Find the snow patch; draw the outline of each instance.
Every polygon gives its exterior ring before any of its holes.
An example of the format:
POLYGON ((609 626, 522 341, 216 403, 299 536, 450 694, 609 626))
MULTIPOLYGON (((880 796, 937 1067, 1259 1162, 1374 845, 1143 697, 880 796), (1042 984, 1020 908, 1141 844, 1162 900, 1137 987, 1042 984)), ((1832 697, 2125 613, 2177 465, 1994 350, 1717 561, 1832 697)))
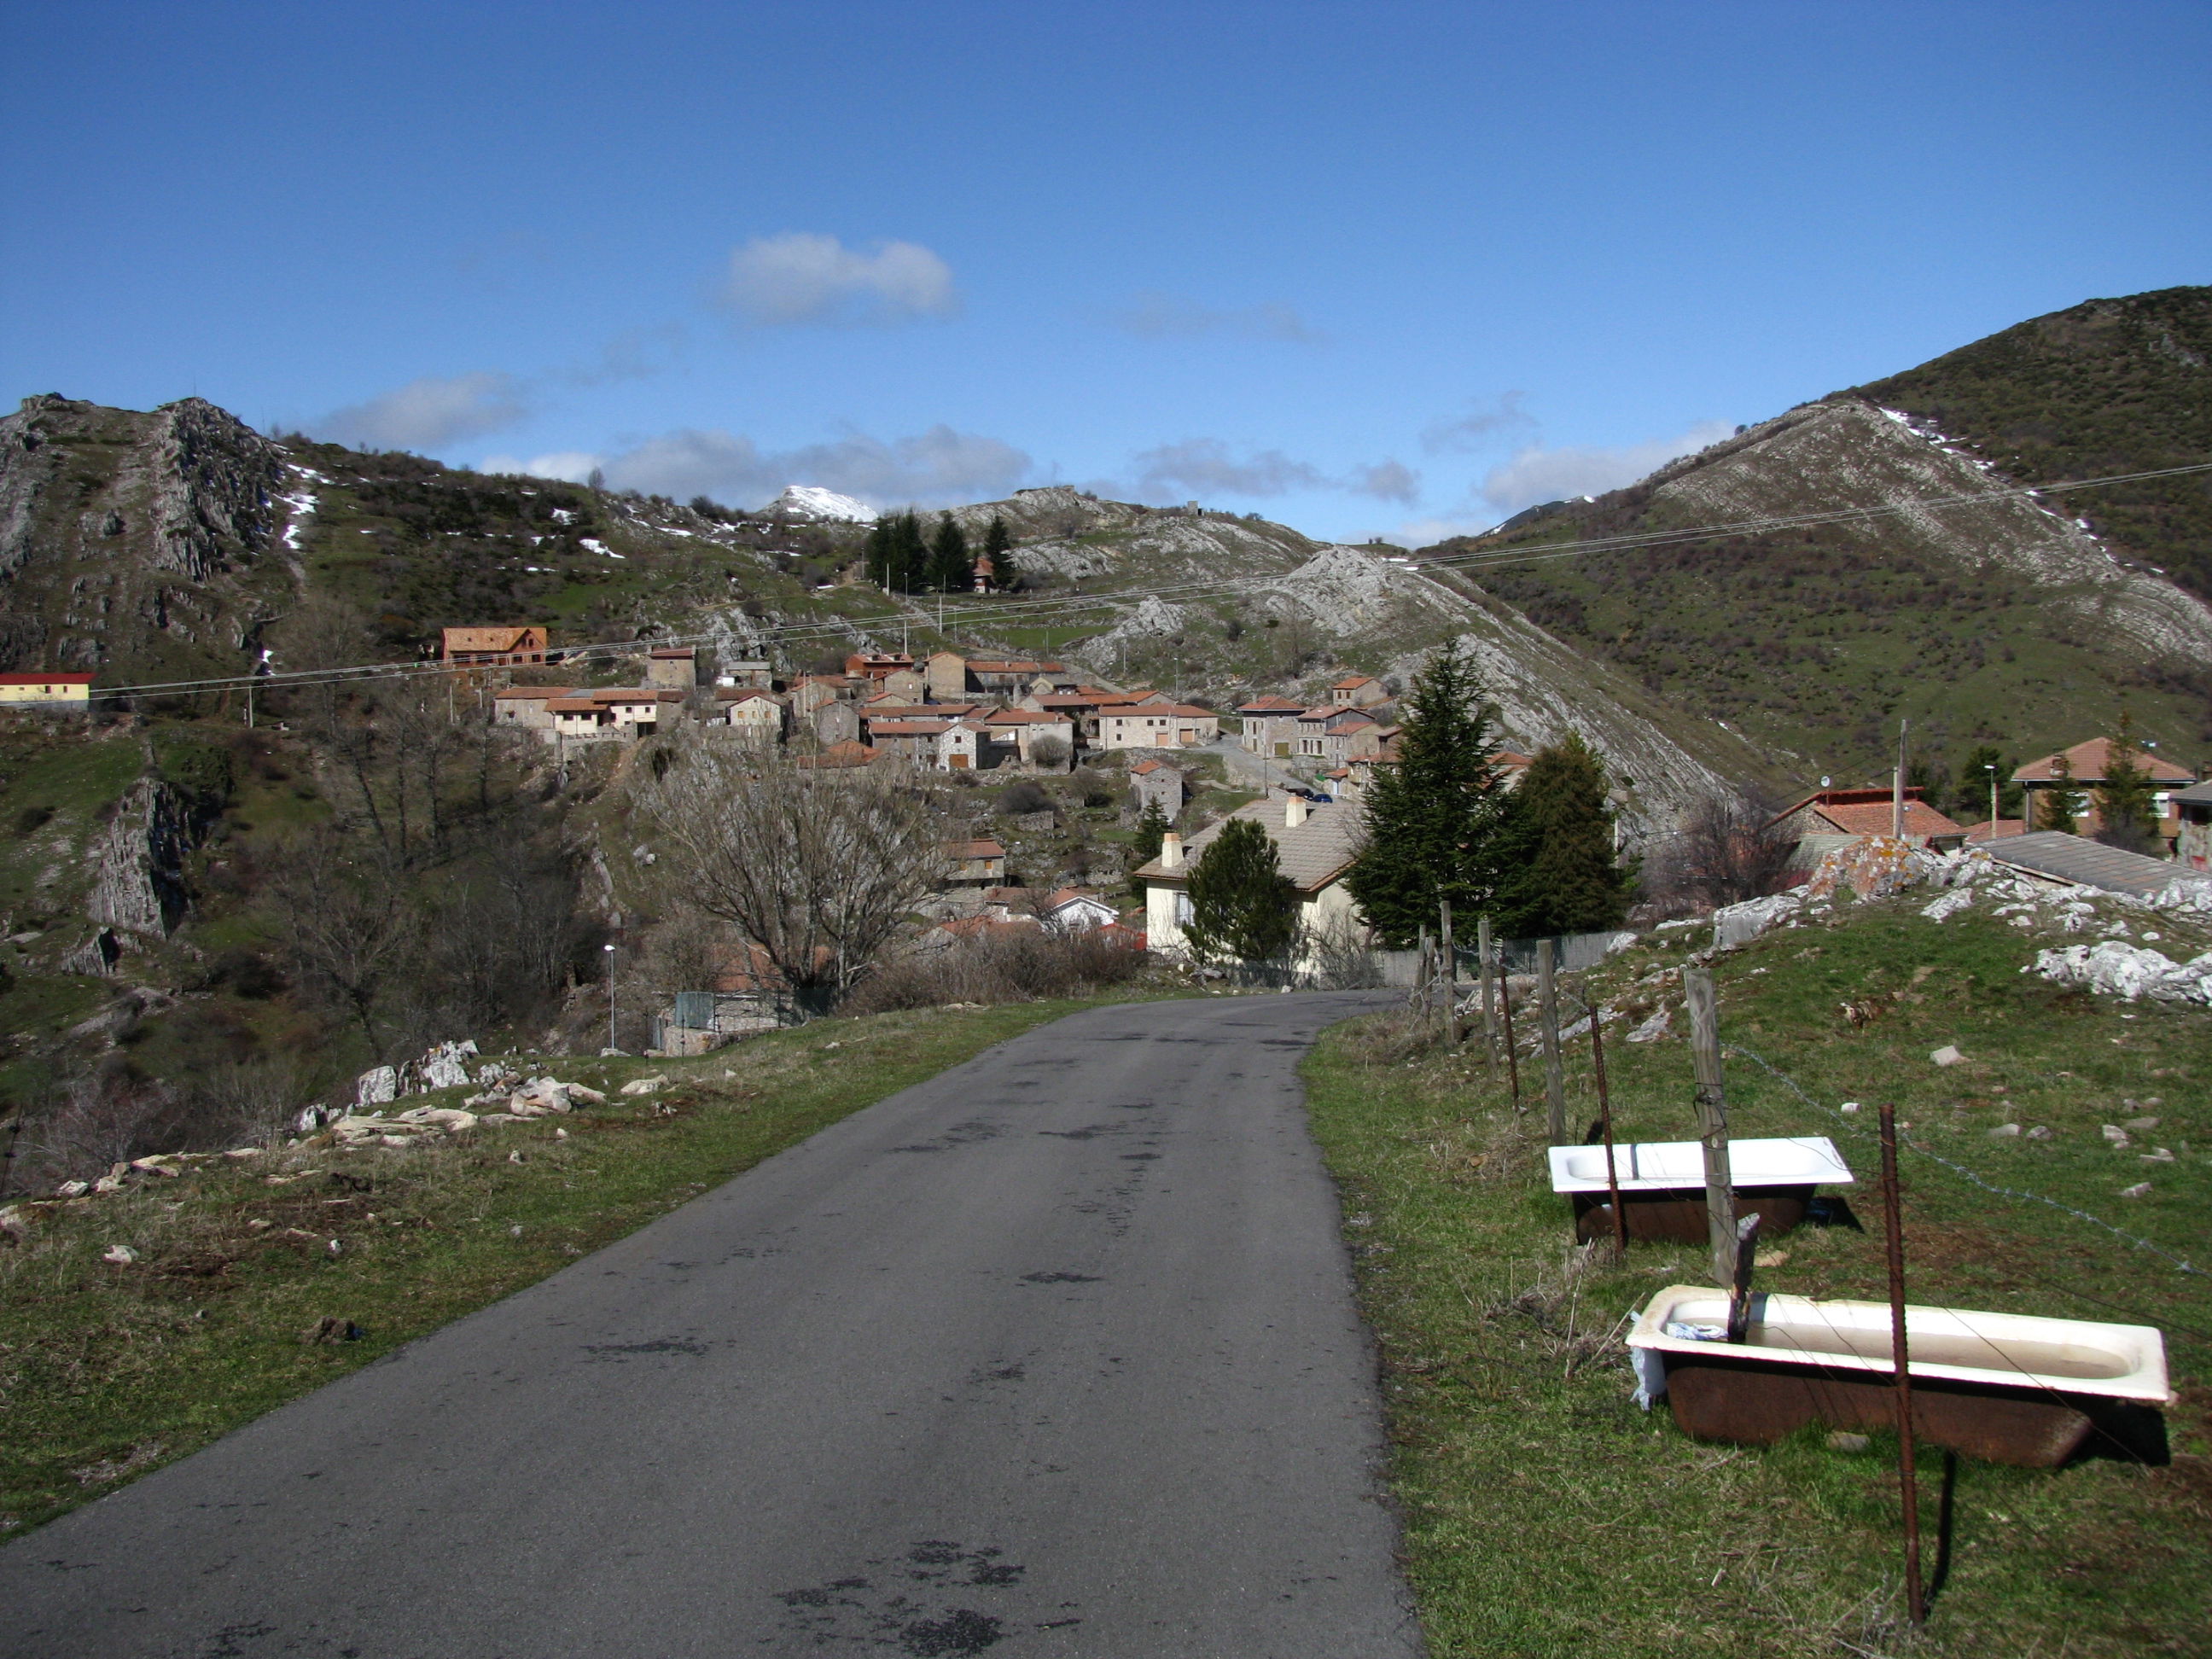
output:
POLYGON ((788 485, 775 500, 762 510, 763 514, 817 522, 874 523, 878 515, 866 505, 852 498, 818 486, 788 485))

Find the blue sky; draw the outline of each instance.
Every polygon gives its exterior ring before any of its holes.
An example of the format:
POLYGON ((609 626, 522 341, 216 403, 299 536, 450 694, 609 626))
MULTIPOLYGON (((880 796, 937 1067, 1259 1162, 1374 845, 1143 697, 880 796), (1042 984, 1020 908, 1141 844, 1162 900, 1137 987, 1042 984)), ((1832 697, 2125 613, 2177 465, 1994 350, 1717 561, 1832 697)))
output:
POLYGON ((2212 8, 2194 4, 1148 5, 118 5, 15 6, 1 61, 0 397, 48 391, 139 408, 197 392, 246 418, 468 464, 605 470, 611 483, 756 506, 791 481, 885 502, 976 500, 1039 482, 1264 513, 1322 537, 1425 539, 1558 495, 1613 485, 1733 427, 2084 299, 2212 279, 2212 8))

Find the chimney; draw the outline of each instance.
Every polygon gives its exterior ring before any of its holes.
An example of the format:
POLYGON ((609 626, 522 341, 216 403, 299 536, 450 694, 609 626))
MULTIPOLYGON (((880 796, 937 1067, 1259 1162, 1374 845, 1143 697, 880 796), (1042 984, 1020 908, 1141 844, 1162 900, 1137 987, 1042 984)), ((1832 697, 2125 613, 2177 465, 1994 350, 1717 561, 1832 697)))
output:
POLYGON ((1160 866, 1164 869, 1175 869, 1182 867, 1183 861, 1182 839, 1178 833, 1169 831, 1163 836, 1159 856, 1160 866))
POLYGON ((1286 799, 1285 816, 1285 824, 1286 828, 1295 828, 1305 823, 1308 813, 1308 805, 1305 798, 1297 794, 1291 794, 1286 799))

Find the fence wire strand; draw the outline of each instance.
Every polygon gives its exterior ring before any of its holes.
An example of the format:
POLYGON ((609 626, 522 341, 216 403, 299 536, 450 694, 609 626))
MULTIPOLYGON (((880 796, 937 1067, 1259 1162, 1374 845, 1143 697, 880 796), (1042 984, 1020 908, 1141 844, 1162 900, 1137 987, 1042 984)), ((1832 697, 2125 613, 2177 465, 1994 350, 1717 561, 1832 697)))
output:
MULTIPOLYGON (((1907 1150, 1944 1167, 1971 1184, 1994 1195, 2040 1203, 2099 1227, 2136 1248, 2163 1258, 2186 1274, 2206 1277, 2206 1272, 2149 1241, 2130 1234, 2097 1216, 2031 1190, 2002 1187, 1989 1182, 1966 1167, 1917 1145, 1901 1141, 1907 1150)), ((1780 1082, 1806 1104, 1832 1118, 1847 1130, 1864 1137, 1866 1131, 1835 1109, 1814 1100, 1790 1077, 1753 1052, 1733 1043, 1723 1043, 1724 1050, 1752 1062, 1780 1082)))

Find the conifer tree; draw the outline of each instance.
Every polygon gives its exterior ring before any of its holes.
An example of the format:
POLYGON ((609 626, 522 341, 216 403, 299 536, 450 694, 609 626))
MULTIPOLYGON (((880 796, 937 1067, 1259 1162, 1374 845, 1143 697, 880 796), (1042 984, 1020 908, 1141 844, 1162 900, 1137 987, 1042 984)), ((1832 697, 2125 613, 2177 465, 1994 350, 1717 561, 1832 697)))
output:
POLYGON ((1525 939, 1605 930, 1617 927, 1626 912, 1630 884, 1614 851, 1613 815, 1606 798, 1604 775, 1599 758, 1578 733, 1570 733, 1563 742, 1540 749, 1510 796, 1500 838, 1502 874, 1494 925, 1507 937, 1525 939))
POLYGON ((1147 801, 1135 824, 1131 846, 1132 868, 1140 867, 1159 856, 1164 836, 1172 827, 1171 821, 1156 798, 1147 801))
POLYGON ((2069 757, 2062 751, 2053 758, 2053 785, 2043 792, 2035 818, 2037 830, 2074 832, 2087 803, 2082 792, 2075 786, 2069 757))
POLYGON ((2094 793, 2100 822, 2096 839, 2131 851, 2154 852, 2156 841, 2153 793, 2148 767, 2142 763, 2130 711, 2122 708, 2117 736, 2110 742, 2105 777, 2094 793))
POLYGON ((972 584, 973 558, 964 533, 949 512, 941 514, 939 525, 930 547, 928 586, 940 592, 968 592, 972 584))
POLYGON ((1280 872, 1277 847, 1261 824, 1250 818, 1231 818, 1193 867, 1188 885, 1192 915, 1182 931, 1194 953, 1202 960, 1229 958, 1255 962, 1271 961, 1287 956, 1297 935, 1294 885, 1280 872))
POLYGON ((1366 799, 1367 844, 1346 878, 1347 889, 1370 922, 1387 942, 1401 949, 1438 919, 1438 900, 1449 899, 1463 921, 1482 912, 1496 896, 1498 832, 1507 795, 1494 765, 1495 741, 1483 687, 1472 655, 1456 641, 1436 653, 1413 681, 1396 765, 1377 767, 1366 799))
POLYGON ((927 581, 929 551, 915 511, 910 510, 879 520, 869 536, 866 546, 866 572, 889 592, 912 592, 921 591, 927 581))
POLYGON ((992 564, 992 585, 1000 591, 1012 591, 1018 575, 1013 562, 1012 537, 1001 516, 995 513, 986 533, 983 555, 992 564))

